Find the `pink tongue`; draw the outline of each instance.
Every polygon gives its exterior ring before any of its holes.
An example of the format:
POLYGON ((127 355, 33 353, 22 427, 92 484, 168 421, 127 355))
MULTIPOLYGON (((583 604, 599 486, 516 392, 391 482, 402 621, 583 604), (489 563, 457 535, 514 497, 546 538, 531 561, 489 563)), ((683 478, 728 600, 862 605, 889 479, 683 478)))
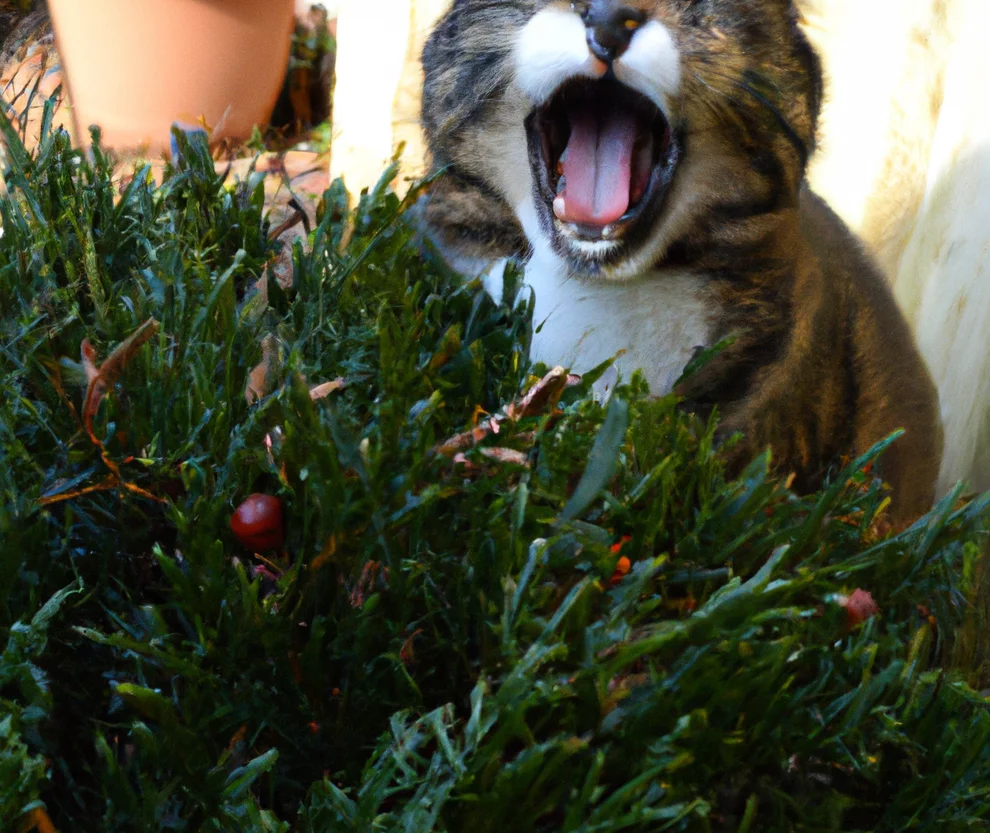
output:
POLYGON ((565 182, 566 221, 599 226, 605 226, 620 219, 628 210, 630 202, 632 166, 637 130, 636 120, 631 114, 613 112, 601 123, 585 114, 572 116, 571 135, 563 163, 565 182))

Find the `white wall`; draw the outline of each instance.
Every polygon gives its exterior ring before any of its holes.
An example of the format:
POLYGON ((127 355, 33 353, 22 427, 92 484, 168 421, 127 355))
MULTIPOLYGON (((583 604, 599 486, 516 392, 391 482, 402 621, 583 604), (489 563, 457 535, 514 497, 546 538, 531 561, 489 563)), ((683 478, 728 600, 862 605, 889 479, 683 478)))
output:
POLYGON ((990 488, 990 105, 990 52, 984 39, 990 25, 990 1, 972 0, 802 0, 809 34, 824 56, 829 76, 829 98, 824 116, 821 151, 810 172, 813 185, 873 247, 891 279, 897 299, 910 320, 923 353, 939 387, 946 434, 946 450, 940 484, 944 492, 961 479, 982 490, 990 488))

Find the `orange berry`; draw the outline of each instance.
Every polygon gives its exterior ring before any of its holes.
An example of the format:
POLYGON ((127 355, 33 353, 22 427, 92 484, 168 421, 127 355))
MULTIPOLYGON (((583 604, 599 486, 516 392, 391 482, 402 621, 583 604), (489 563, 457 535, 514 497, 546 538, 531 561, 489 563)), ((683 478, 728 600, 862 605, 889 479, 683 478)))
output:
POLYGON ((611 580, 612 587, 620 582, 630 571, 631 567, 631 560, 623 555, 618 561, 611 580))

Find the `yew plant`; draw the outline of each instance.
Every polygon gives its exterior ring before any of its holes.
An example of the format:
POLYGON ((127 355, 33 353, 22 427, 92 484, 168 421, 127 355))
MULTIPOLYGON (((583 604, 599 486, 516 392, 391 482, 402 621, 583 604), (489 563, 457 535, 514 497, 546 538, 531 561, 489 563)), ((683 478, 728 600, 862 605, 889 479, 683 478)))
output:
POLYGON ((512 269, 502 303, 442 265, 389 188, 395 169, 351 213, 339 182, 322 197, 316 227, 288 251, 273 243, 260 182, 231 184, 218 175, 204 143, 177 133, 181 157, 158 185, 142 170, 121 186, 98 143, 90 157, 73 150, 66 134, 48 129, 32 154, 5 122, 4 194, 0 208, 0 829, 77 831, 528 831, 973 830, 990 823, 990 701, 976 689, 979 637, 956 638, 972 609, 990 500, 949 496, 910 529, 892 535, 883 524, 884 488, 869 472, 884 444, 835 473, 820 494, 797 497, 761 456, 737 479, 727 478, 714 430, 632 377, 599 402, 586 378, 527 364, 533 303, 512 269), (235 511, 252 493, 278 498, 284 532, 246 548, 230 525, 235 511))

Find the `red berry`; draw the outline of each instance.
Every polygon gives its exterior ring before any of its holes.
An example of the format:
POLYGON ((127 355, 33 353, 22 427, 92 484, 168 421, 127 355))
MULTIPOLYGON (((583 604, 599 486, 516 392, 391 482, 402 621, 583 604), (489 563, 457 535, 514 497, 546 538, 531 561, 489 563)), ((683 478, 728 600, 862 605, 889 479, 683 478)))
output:
POLYGON ((252 494, 235 511, 230 521, 233 532, 241 544, 252 551, 263 551, 281 548, 284 541, 284 518, 282 502, 277 497, 261 494, 252 494))
POLYGON ((844 604, 847 612, 847 622, 851 628, 872 618, 879 610, 870 593, 861 589, 856 589, 846 600, 844 604))

